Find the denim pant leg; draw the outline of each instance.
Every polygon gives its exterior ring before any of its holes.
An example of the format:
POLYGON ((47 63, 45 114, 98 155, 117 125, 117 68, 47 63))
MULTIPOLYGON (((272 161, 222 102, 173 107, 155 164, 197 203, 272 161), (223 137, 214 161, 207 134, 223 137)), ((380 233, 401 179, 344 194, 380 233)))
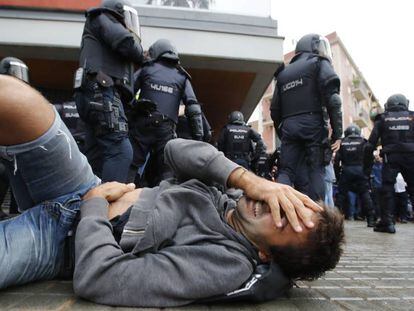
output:
POLYGON ((17 217, 4 221, 0 222, 0 289, 15 285, 19 285, 38 280, 52 279, 57 276, 61 269, 64 261, 63 258, 65 239, 69 231, 73 229, 73 225, 81 202, 79 195, 75 194, 63 197, 55 202, 46 202, 38 205, 30 209, 17 217), (62 204, 58 201, 66 202, 62 204))
POLYGON ((11 146, 0 146, 0 155, 10 178, 10 182, 20 210, 26 210, 44 201, 49 201, 68 194, 82 188, 87 184, 97 184, 101 181, 93 174, 85 156, 79 150, 75 141, 55 110, 55 118, 54 122, 47 132, 35 140, 22 144, 11 146))
POLYGON ((17 217, 0 223, 0 288, 17 284, 21 284, 40 279, 49 279, 56 276, 62 263, 62 252, 66 235, 71 228, 78 209, 81 196, 101 181, 94 175, 84 155, 80 153, 75 141, 56 112, 55 119, 49 130, 40 137, 30 142, 12 146, 0 146, 0 155, 8 168, 12 187, 21 210, 27 210, 23 214, 17 217))

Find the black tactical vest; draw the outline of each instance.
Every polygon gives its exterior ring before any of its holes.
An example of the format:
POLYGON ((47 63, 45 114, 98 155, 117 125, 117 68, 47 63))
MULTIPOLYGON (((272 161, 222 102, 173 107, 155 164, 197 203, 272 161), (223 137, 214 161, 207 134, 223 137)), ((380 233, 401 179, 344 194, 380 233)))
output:
POLYGON ((363 165, 364 147, 367 141, 364 138, 355 136, 348 136, 343 139, 341 143, 340 152, 341 161, 343 166, 352 165, 363 165))
MULTIPOLYGON (((108 44, 104 42, 100 35, 96 34, 99 24, 97 19, 100 14, 105 14, 108 18, 103 20, 111 30, 111 23, 119 23, 115 18, 108 13, 104 13, 102 8, 87 11, 85 26, 82 37, 79 66, 85 68, 88 73, 94 74, 100 71, 112 77, 118 86, 122 89, 122 93, 128 93, 127 101, 133 98, 133 82, 134 64, 123 57, 112 49, 108 44)), ((118 28, 112 27, 113 31, 104 34, 106 40, 113 42, 119 42, 130 35, 128 30, 122 31, 118 28)))
POLYGON ((85 137, 85 128, 84 124, 80 118, 75 102, 66 102, 61 104, 56 104, 55 106, 62 120, 69 130, 74 138, 78 140, 85 137))
POLYGON ((294 115, 312 112, 322 112, 322 107, 321 96, 318 87, 319 64, 320 60, 318 56, 310 55, 301 55, 296 61, 292 62, 281 71, 276 78, 280 98, 281 112, 282 119, 294 115))
POLYGON ((235 155, 248 156, 251 146, 251 141, 249 135, 250 127, 243 125, 229 124, 226 126, 227 130, 226 145, 226 149, 224 152, 226 156, 228 155, 231 157, 235 155))
POLYGON ((414 112, 410 111, 389 111, 384 113, 381 117, 381 131, 382 133, 381 137, 381 141, 383 148, 383 152, 387 153, 400 152, 414 152, 414 112))
POLYGON ((178 112, 181 99, 182 99, 187 77, 174 66, 165 65, 159 62, 154 62, 148 64, 143 67, 138 77, 141 81, 141 91, 139 95, 139 99, 145 99, 153 101, 156 104, 158 113, 165 115, 176 123, 178 122, 178 112))

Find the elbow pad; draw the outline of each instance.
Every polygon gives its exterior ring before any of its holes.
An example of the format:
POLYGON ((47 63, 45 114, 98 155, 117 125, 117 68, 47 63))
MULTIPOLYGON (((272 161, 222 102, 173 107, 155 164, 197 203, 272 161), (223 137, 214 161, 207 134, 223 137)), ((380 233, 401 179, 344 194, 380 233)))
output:
POLYGON ((185 114, 189 121, 192 133, 193 139, 198 140, 202 140, 203 136, 203 128, 202 115, 201 106, 197 103, 191 103, 191 104, 185 106, 185 114))
POLYGON ((333 131, 332 138, 334 141, 340 138, 342 135, 343 130, 342 125, 341 97, 336 93, 332 93, 329 98, 326 106, 328 113, 330 121, 331 126, 333 131))

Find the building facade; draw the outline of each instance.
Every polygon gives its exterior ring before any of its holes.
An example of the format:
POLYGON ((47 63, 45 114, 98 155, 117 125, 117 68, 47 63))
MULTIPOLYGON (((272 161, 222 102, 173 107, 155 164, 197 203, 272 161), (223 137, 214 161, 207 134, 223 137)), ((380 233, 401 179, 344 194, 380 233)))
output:
MULTIPOLYGON (((249 118, 272 78, 272 73, 283 61, 283 38, 278 35, 277 21, 270 17, 270 8, 271 0, 256 0, 252 12, 240 2, 232 2, 230 6, 228 0, 153 0, 129 0, 136 8, 140 16, 142 43, 145 50, 159 38, 168 38, 177 46, 182 64, 192 76, 192 84, 216 135, 227 120, 227 115, 234 110, 240 110, 249 118)), ((78 66, 79 48, 85 18, 84 9, 100 5, 101 0, 0 0, 0 57, 12 56, 20 58, 29 66, 31 84, 38 89, 52 102, 59 102, 71 100, 73 75, 78 66)))

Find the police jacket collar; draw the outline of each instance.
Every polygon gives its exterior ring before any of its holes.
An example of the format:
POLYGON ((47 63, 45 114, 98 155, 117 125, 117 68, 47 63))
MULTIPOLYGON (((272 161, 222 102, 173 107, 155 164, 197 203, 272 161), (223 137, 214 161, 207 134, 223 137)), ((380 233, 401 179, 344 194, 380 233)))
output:
POLYGON ((294 56, 290 62, 291 63, 292 63, 298 60, 306 57, 308 59, 316 57, 322 59, 324 59, 330 62, 330 60, 329 59, 314 53, 306 52, 299 52, 294 56))

